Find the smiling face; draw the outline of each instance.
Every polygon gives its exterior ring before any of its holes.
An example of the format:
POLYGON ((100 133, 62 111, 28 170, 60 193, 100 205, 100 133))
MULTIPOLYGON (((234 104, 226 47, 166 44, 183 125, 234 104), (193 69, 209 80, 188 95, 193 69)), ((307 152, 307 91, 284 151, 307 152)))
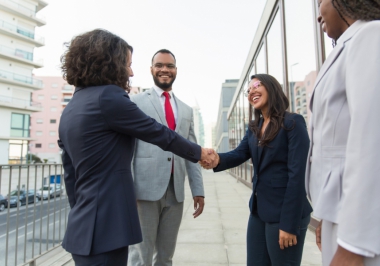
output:
POLYGON ((151 73, 153 77, 155 85, 164 90, 165 91, 169 91, 172 89, 172 85, 175 80, 177 73, 176 63, 174 57, 169 53, 158 53, 154 56, 151 68, 151 73))
POLYGON ((262 113, 266 113, 268 108, 268 93, 266 88, 261 83, 257 78, 255 78, 250 81, 248 91, 248 100, 253 107, 258 110, 261 110, 262 113))
POLYGON ((321 25, 323 31, 332 39, 337 40, 345 31, 349 26, 346 21, 350 24, 354 23, 351 19, 344 17, 343 20, 339 13, 332 3, 332 0, 317 0, 319 7, 319 14, 318 21, 321 25))

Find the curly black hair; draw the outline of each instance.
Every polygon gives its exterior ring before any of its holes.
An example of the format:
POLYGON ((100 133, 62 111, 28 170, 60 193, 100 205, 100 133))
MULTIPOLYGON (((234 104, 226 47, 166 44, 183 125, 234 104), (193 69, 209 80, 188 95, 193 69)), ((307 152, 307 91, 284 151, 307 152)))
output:
POLYGON ((84 87, 114 84, 129 92, 129 74, 127 68, 127 63, 132 52, 133 48, 124 40, 118 36, 108 31, 101 29, 95 29, 95 30, 79 35, 73 38, 70 43, 65 43, 67 49, 61 57, 61 66, 63 77, 68 83, 77 87, 84 87))
POLYGON ((338 12, 341 17, 347 17, 356 20, 372 21, 373 20, 380 20, 380 0, 332 0, 333 5, 338 12))

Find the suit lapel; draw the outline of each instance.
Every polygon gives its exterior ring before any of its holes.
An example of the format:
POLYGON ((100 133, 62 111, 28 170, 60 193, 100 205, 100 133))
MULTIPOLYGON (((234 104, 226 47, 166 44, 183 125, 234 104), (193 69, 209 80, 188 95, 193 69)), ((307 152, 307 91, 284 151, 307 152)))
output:
POLYGON ((183 113, 183 106, 181 101, 175 97, 174 93, 172 94, 177 107, 177 118, 175 132, 179 133, 180 125, 182 121, 183 113))
MULTIPOLYGON (((261 164, 261 158, 263 151, 264 147, 260 146, 259 145, 258 141, 257 144, 258 154, 257 152, 258 157, 257 155, 258 161, 258 167, 259 169, 259 165, 261 164)), ((260 118, 259 125, 259 131, 260 133, 263 124, 263 120, 264 119, 260 118)))
POLYGON ((321 80, 339 56, 343 49, 346 41, 350 40, 352 37, 366 22, 361 21, 357 21, 351 25, 342 35, 339 39, 338 42, 337 46, 336 46, 323 64, 320 70, 316 79, 313 92, 311 96, 309 108, 312 112, 313 100, 314 95, 317 87, 321 80))
POLYGON ((147 93, 148 97, 150 100, 152 104, 152 105, 155 109, 161 120, 161 124, 168 126, 167 123, 165 115, 159 98, 157 94, 153 88, 151 88, 147 93))

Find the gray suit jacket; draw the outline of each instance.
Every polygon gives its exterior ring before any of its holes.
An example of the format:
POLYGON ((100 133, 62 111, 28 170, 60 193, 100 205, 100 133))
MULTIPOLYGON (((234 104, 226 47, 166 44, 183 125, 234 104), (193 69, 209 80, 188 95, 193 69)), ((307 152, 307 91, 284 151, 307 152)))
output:
POLYGON ((346 30, 329 56, 319 72, 310 104, 312 112, 311 127, 311 143, 306 173, 306 187, 307 193, 312 202, 315 216, 322 219, 339 224, 338 238, 355 247, 380 254, 380 136, 380 103, 380 21, 367 22, 357 21, 346 30))
MULTIPOLYGON (((172 159, 174 159, 174 186, 176 198, 178 202, 184 202, 184 184, 186 173, 187 172, 191 190, 193 197, 198 196, 204 196, 204 192, 203 183, 200 165, 183 159, 175 155, 170 152, 164 151, 156 146, 140 140, 136 140, 134 157, 132 161, 132 165, 136 198, 140 200, 157 201, 164 195, 169 184, 172 166, 172 159)), ((140 94, 132 96, 131 99, 145 113, 160 123, 167 126, 165 114, 157 94, 152 87, 151 89, 140 94)), ((186 139, 196 143, 196 138, 194 133, 193 110, 187 105, 174 96, 178 110, 178 117, 175 131, 186 139)))

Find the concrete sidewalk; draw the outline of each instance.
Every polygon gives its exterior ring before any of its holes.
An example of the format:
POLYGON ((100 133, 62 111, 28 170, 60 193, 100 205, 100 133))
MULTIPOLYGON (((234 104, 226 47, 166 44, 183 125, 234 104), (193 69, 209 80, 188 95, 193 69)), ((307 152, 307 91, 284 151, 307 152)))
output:
MULTIPOLYGON (((203 172, 205 191, 205 208, 203 214, 195 219, 191 216, 194 210, 190 188, 186 181, 186 195, 183 220, 180 228, 176 250, 173 261, 175 266, 195 266, 230 265, 228 266, 246 265, 246 231, 249 214, 248 202, 251 195, 251 189, 239 182, 226 172, 216 173, 204 170, 203 172)), ((322 265, 320 252, 315 244, 315 236, 313 232, 308 231, 304 248, 302 265, 322 265)))
MULTIPOLYGON (((184 211, 182 223, 180 228, 176 250, 173 260, 173 266, 207 266, 220 265, 231 266, 246 265, 246 230, 249 214, 248 203, 251 193, 251 189, 239 182, 226 172, 216 173, 204 170, 203 172, 205 191, 205 208, 203 214, 195 220, 192 215, 194 210, 192 197, 188 182, 186 182, 186 198, 184 204, 184 211)), ((308 231, 304 248, 302 266, 312 266, 322 265, 320 252, 315 244, 315 236, 313 232, 308 231)), ((74 266, 71 256, 62 249, 61 251, 44 263, 37 265, 46 266, 59 266, 63 265, 70 266, 74 266)))

